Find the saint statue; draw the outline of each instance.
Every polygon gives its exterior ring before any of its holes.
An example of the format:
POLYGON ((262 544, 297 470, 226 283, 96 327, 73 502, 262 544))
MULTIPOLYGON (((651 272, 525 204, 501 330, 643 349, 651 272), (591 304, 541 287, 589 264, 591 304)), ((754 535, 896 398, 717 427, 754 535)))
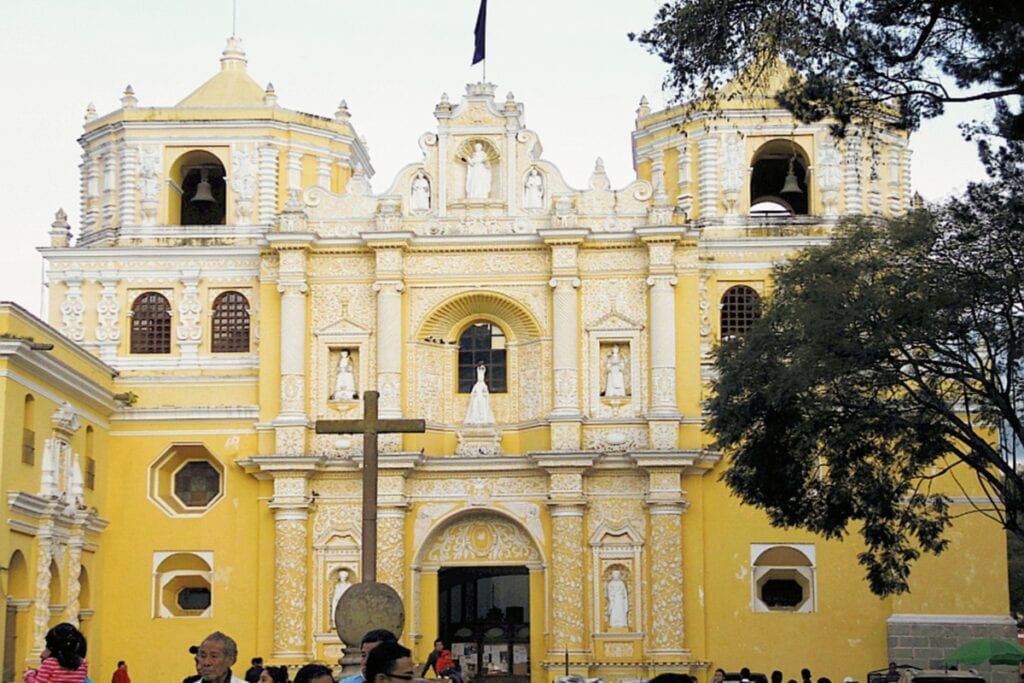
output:
POLYGON ((539 171, 534 167, 529 172, 526 178, 524 186, 524 199, 523 204, 524 208, 542 208, 544 191, 543 178, 539 171))
POLYGON ((430 207, 430 184, 428 179, 424 173, 421 171, 416 173, 411 183, 410 192, 410 207, 412 211, 427 211, 430 207))
POLYGON ((489 159, 487 154, 483 149, 482 143, 476 142, 474 146, 474 151, 469 157, 465 158, 467 164, 466 187, 466 198, 471 199, 487 199, 490 193, 491 181, 491 172, 489 159))
POLYGON ((622 580, 620 570, 613 570, 606 584, 606 612, 607 624, 609 628, 623 627, 628 629, 629 623, 629 599, 626 583, 622 580))
POLYGON ((482 362, 476 367, 477 380, 472 389, 469 403, 464 421, 465 425, 495 425, 495 419, 489 401, 489 390, 485 381, 486 366, 482 362))
POLYGON ((331 398, 334 400, 351 400, 356 397, 356 390, 354 373, 350 356, 349 351, 343 349, 340 353, 340 355, 334 388, 331 398))
POLYGON ((332 597, 330 617, 333 624, 334 616, 339 602, 343 594, 351 587, 350 578, 350 573, 348 569, 342 568, 338 570, 332 597))
POLYGON ((606 387, 604 397, 626 397, 626 392, 624 374, 625 362, 619 351, 619 347, 616 344, 612 349, 606 364, 606 387))

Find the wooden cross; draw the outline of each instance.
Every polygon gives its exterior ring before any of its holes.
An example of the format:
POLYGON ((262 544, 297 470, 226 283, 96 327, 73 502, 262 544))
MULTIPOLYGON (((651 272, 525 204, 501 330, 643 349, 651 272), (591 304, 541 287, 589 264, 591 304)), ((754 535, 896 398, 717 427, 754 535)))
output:
POLYGON ((378 464, 378 448, 377 435, 383 433, 425 433, 425 421, 421 419, 378 419, 378 407, 379 391, 365 391, 363 395, 364 403, 364 418, 354 420, 316 420, 315 428, 316 434, 363 434, 362 557, 362 573, 361 582, 376 582, 376 575, 378 464))

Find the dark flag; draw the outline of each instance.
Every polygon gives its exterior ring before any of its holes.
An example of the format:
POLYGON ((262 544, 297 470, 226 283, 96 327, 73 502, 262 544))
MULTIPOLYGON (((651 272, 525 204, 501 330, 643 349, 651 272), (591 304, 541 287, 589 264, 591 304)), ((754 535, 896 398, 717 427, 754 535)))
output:
POLYGON ((487 0, 481 0, 475 27, 475 45, 472 63, 472 66, 485 59, 486 12, 487 4, 487 0))

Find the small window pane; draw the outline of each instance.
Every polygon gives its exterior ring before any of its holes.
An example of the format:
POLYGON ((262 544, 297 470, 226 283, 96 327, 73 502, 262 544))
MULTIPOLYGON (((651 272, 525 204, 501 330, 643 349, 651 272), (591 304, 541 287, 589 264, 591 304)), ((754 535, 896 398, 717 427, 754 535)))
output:
POLYGON ((132 306, 131 335, 130 349, 131 353, 149 354, 163 354, 170 353, 171 328, 170 311, 170 305, 164 296, 155 292, 147 292, 138 297, 132 306))
POLYGON ((182 609, 187 610, 204 610, 210 607, 211 601, 211 593, 209 588, 201 587, 191 587, 185 588, 178 592, 177 597, 178 606, 182 609))
POLYGON ((208 463, 203 461, 194 461, 186 464, 174 475, 174 495, 187 507, 203 507, 207 505, 220 493, 220 476, 216 469, 208 463))

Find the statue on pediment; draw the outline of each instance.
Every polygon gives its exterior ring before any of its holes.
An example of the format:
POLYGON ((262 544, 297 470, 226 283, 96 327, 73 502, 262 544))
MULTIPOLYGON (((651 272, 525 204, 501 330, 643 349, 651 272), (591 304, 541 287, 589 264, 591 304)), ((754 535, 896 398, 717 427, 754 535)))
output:
POLYGON ((410 209, 413 211, 426 211, 430 209, 430 182, 426 175, 420 170, 413 178, 410 187, 410 209))
POLYGON ((471 199, 486 199, 490 196, 491 180, 491 171, 489 158, 481 142, 476 142, 472 154, 464 159, 467 165, 466 182, 466 198, 471 199))
POLYGON ((527 175, 524 185, 524 192, 523 207, 529 209, 538 209, 543 207, 544 183, 543 177, 536 167, 532 167, 527 175))

